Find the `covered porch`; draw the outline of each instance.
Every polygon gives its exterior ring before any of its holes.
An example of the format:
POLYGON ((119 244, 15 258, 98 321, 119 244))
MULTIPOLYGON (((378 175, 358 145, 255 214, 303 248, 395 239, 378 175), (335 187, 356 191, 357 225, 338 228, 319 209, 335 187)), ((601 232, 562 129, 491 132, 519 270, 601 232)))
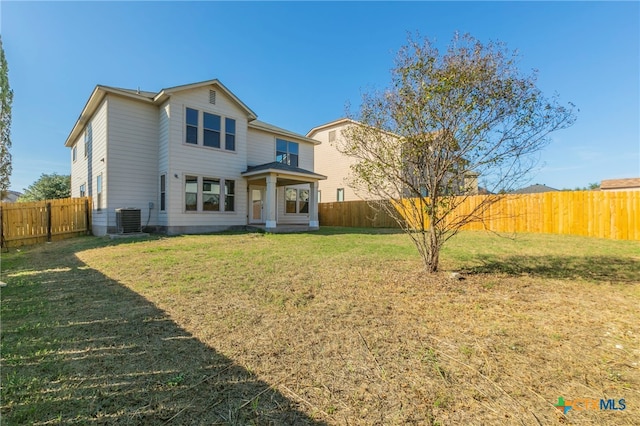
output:
POLYGON ((251 166, 241 175, 247 180, 248 196, 248 212, 247 225, 263 229, 269 232, 299 232, 319 229, 318 212, 318 181, 326 179, 326 176, 296 167, 276 162, 255 166, 251 166))

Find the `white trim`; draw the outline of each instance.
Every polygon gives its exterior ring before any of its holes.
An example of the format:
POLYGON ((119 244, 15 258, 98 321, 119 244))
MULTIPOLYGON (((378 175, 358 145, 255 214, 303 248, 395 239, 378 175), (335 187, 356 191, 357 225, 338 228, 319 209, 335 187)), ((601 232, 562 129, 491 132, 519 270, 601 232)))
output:
POLYGON ((266 189, 264 186, 248 185, 249 192, 248 201, 248 224, 257 224, 265 222, 265 203, 266 189), (262 202, 260 215, 257 219, 253 217, 253 201, 254 203, 253 194, 254 189, 256 191, 260 191, 261 202, 262 202))
POLYGON ((327 177, 323 175, 318 174, 314 172, 305 173, 292 171, 288 171, 280 169, 272 168, 267 169, 263 169, 247 172, 243 172, 242 176, 246 178, 247 177, 255 176, 263 174, 267 175, 272 174, 276 175, 281 178, 285 178, 288 176, 294 176, 303 178, 307 179, 299 179, 305 183, 308 183, 312 181, 323 180, 327 179, 327 177))
POLYGON ((284 214, 288 216, 307 217, 309 216, 310 198, 310 188, 296 188, 289 186, 284 186, 284 214), (305 191, 308 193, 307 206, 307 213, 299 211, 301 199, 299 194, 303 191, 305 191), (295 212, 287 212, 287 202, 294 201, 295 203, 295 212), (290 190, 295 191, 296 195, 295 200, 287 200, 287 191, 290 190))
POLYGON ((237 194, 237 185, 238 179, 220 177, 198 173, 194 173, 184 172, 182 176, 181 188, 182 196, 182 213, 187 214, 202 214, 225 215, 238 215, 237 194), (208 179, 218 180, 220 189, 219 198, 219 210, 203 210, 204 202, 203 182, 205 178, 208 179), (196 177, 197 188, 196 210, 186 210, 186 176, 196 177), (233 210, 225 210, 226 192, 226 184, 229 180, 234 182, 233 204, 233 210))

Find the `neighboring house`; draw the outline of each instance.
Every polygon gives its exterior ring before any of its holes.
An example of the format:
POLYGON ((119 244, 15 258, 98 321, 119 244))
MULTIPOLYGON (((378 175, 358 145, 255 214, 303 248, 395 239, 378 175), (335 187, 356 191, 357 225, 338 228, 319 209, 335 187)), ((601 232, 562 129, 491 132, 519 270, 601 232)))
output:
POLYGON ((601 182, 600 189, 604 191, 640 191, 640 178, 626 178, 622 179, 614 179, 604 180, 601 182))
POLYGON ((98 236, 116 232, 116 208, 136 208, 141 210, 141 225, 167 234, 214 232, 234 227, 255 224, 274 231, 281 225, 304 225, 310 229, 318 229, 317 204, 318 182, 326 177, 314 172, 314 150, 318 141, 257 120, 257 115, 219 81, 213 80, 168 88, 155 92, 123 89, 98 85, 93 91, 65 143, 71 150, 71 184, 73 197, 91 196, 93 201, 93 233, 98 236))
MULTIPOLYGON (((340 143, 343 130, 350 126, 362 124, 358 122, 347 118, 342 118, 311 129, 306 136, 317 140, 321 143, 316 147, 314 168, 317 172, 327 176, 327 179, 319 183, 319 202, 337 202, 370 199, 366 194, 356 194, 355 190, 349 185, 349 178, 351 171, 351 167, 357 160, 339 152, 336 145, 340 143)), ((478 194, 478 174, 470 171, 465 173, 464 181, 459 186, 472 195, 478 194)))
POLYGON ((351 125, 357 125, 358 123, 350 119, 342 118, 311 129, 307 134, 307 137, 312 138, 320 142, 315 151, 314 164, 314 169, 328 178, 319 184, 319 202, 336 202, 360 200, 363 199, 355 193, 354 189, 349 186, 348 179, 351 165, 355 164, 356 160, 339 152, 335 144, 340 140, 342 130, 351 125))
POLYGON ((542 184, 535 184, 527 187, 511 191, 511 193, 516 194, 526 194, 543 193, 548 192, 559 191, 558 189, 552 188, 542 184))
POLYGON ((19 197, 23 195, 22 193, 15 191, 11 190, 7 190, 5 194, 3 199, 0 201, 5 202, 16 202, 19 197))

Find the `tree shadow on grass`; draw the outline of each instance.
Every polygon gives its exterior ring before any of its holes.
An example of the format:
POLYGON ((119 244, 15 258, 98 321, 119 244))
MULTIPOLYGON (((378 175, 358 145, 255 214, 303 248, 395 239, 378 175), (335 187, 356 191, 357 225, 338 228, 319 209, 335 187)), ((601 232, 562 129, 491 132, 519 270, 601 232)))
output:
POLYGON ((8 286, 2 289, 2 420, 5 425, 45 423, 66 424, 236 424, 240 425, 325 424, 307 416, 296 403, 245 369, 188 333, 151 302, 79 261, 71 252, 56 256, 54 247, 34 250, 39 270, 2 271, 8 286))
POLYGON ((527 275, 544 278, 563 279, 582 279, 592 281, 605 281, 629 283, 640 283, 640 260, 608 256, 559 256, 555 255, 535 256, 514 255, 505 257, 500 257, 488 255, 481 255, 477 259, 483 264, 466 269, 470 273, 503 273, 516 276, 527 275))

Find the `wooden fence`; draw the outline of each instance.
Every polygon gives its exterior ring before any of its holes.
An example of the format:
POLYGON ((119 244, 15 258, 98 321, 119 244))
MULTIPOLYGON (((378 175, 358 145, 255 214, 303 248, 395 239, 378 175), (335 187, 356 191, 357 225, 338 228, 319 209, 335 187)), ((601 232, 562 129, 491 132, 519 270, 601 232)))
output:
MULTIPOLYGON (((640 191, 563 191, 537 194, 503 195, 480 216, 478 221, 466 225, 461 229, 472 230, 489 230, 497 232, 524 232, 566 234, 625 240, 640 240, 640 191)), ((383 212, 376 212, 364 201, 351 201, 347 202, 323 203, 319 205, 319 218, 321 226, 374 227, 398 227, 394 220, 383 212)), ((469 197, 455 210, 454 214, 467 214, 486 197, 481 195, 469 197)))
POLYGON ((50 241, 54 241, 90 233, 91 227, 91 198, 68 198, 63 199, 24 203, 0 203, 0 219, 3 247, 14 247, 50 241))

